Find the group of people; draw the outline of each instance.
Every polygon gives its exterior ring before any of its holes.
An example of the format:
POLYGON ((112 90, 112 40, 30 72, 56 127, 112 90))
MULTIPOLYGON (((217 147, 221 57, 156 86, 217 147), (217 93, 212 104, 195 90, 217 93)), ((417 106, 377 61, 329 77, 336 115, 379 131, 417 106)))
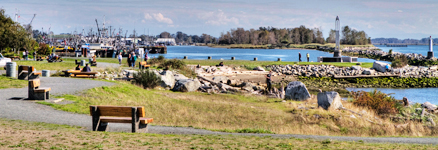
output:
MULTIPOLYGON (((133 52, 130 54, 128 54, 127 62, 129 67, 135 67, 135 63, 137 59, 137 57, 135 53, 133 52)), ((122 53, 119 53, 117 57, 120 65, 122 64, 122 58, 123 60, 122 53)), ((144 57, 144 61, 146 61, 147 63, 148 57, 148 52, 145 52, 144 57)))
MULTIPOLYGON (((29 55, 29 51, 28 50, 24 50, 23 53, 23 58, 24 60, 28 60, 29 55)), ((37 54, 35 50, 32 54, 33 54, 33 60, 35 61, 36 60, 36 56, 37 54)))
MULTIPOLYGON (((303 61, 301 59, 302 56, 300 52, 298 53, 299 55, 299 62, 303 61)), ((307 58, 307 62, 309 62, 310 57, 309 53, 306 54, 307 58)))
POLYGON ((90 69, 89 64, 86 64, 86 66, 83 66, 85 67, 81 70, 79 63, 75 69, 76 70, 80 70, 82 72, 91 72, 91 67, 90 69))

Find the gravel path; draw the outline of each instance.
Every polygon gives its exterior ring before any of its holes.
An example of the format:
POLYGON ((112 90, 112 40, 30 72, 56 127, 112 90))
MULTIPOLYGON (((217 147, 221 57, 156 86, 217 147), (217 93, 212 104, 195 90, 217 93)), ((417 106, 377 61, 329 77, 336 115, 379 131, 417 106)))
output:
MULTIPOLYGON (((72 125, 86 127, 89 131, 91 128, 91 115, 75 114, 67 112, 55 110, 48 106, 37 104, 34 101, 24 100, 27 96, 27 87, 23 88, 17 89, 0 89, 0 118, 4 118, 48 123, 72 125)), ((365 142, 406 143, 431 144, 438 144, 438 138, 415 138, 393 137, 385 137, 381 138, 373 137, 352 137, 330 136, 303 135, 285 134, 251 134, 231 133, 215 132, 206 130, 182 127, 149 126, 149 133, 170 134, 225 134, 249 136, 268 136, 280 138, 288 138, 292 137, 299 138, 310 138, 320 140, 329 139, 345 141, 357 141, 361 140, 365 142)), ((72 94, 76 94, 82 91, 96 87, 115 85, 113 83, 95 80, 70 78, 54 77, 46 78, 41 76, 41 85, 45 87, 51 87, 51 95, 72 94)), ((131 128, 131 124, 112 124, 108 126, 110 131, 121 131, 130 132, 131 128)))

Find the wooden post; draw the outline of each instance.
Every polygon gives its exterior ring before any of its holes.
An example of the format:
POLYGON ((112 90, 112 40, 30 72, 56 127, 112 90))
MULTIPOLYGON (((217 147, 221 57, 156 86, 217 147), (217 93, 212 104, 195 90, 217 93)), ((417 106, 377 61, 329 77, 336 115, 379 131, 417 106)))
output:
POLYGON ((184 59, 187 59, 187 56, 184 56, 184 59))
POLYGON ((231 60, 235 60, 235 57, 231 57, 231 60))
POLYGON ((211 60, 211 56, 208 56, 208 60, 211 60))
POLYGON ((255 56, 254 61, 257 61, 257 57, 256 58, 255 56))
POLYGON ((278 58, 278 61, 281 61, 281 58, 278 58))
POLYGON ((99 120, 100 115, 96 106, 89 106, 91 107, 92 119, 92 129, 93 131, 97 131, 98 129, 99 122, 100 118, 99 120))

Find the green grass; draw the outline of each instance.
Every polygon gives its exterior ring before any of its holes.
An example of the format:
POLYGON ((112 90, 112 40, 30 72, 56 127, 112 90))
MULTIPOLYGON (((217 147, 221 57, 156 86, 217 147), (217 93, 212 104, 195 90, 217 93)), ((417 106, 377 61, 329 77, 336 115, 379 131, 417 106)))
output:
POLYGON ((46 70, 61 70, 74 69, 76 66, 74 62, 57 62, 49 63, 46 61, 13 61, 17 63, 17 69, 19 65, 34 66, 37 71, 46 70))
POLYGON ((246 136, 224 135, 167 135, 144 133, 97 132, 85 131, 80 127, 42 123, 30 122, 14 120, 0 119, 0 149, 9 149, 13 148, 18 149, 435 149, 437 145, 415 144, 374 143, 368 143, 361 141, 339 141, 327 139, 321 140, 292 138, 277 138, 269 136, 246 136))
POLYGON ((13 88, 22 88, 27 86, 28 84, 27 80, 20 80, 12 78, 7 77, 2 75, 0 75, 0 89, 13 88))

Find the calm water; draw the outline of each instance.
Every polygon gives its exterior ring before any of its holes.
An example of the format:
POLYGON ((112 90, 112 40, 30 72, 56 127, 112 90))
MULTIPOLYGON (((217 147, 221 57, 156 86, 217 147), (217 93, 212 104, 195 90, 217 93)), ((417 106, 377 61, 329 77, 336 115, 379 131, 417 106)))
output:
MULTIPOLYGON (((390 49, 393 49, 394 52, 409 53, 414 53, 421 54, 425 56, 427 56, 427 52, 429 51, 429 45, 409 45, 406 47, 387 47, 384 45, 376 45, 376 47, 378 47, 384 51, 387 52, 389 52, 390 49)), ((433 48, 434 51, 438 52, 438 45, 434 45, 433 48)))
MULTIPOLYGON (((201 46, 169 46, 166 54, 149 54, 149 57, 157 57, 160 55, 162 55, 167 58, 176 58, 181 59, 186 56, 190 59, 207 59, 209 55, 214 59, 219 59, 230 60, 232 56, 237 60, 253 60, 256 56, 258 60, 269 61, 277 61, 278 58, 280 58, 284 61, 298 61, 298 53, 300 52, 302 56, 302 61, 307 61, 306 54, 309 53, 310 57, 310 61, 316 62, 319 56, 331 57, 334 55, 329 53, 315 50, 294 50, 286 49, 288 50, 274 49, 235 49, 217 48, 213 48, 201 46)), ((374 62, 375 60, 363 58, 358 58, 358 62, 374 62)))
POLYGON ((407 97, 409 101, 414 102, 423 103, 428 101, 433 104, 438 104, 438 100, 436 99, 438 95, 436 91, 438 90, 438 88, 418 88, 400 89, 380 88, 347 88, 348 91, 372 91, 375 89, 384 93, 389 94, 397 99, 401 100, 403 97, 407 97))

